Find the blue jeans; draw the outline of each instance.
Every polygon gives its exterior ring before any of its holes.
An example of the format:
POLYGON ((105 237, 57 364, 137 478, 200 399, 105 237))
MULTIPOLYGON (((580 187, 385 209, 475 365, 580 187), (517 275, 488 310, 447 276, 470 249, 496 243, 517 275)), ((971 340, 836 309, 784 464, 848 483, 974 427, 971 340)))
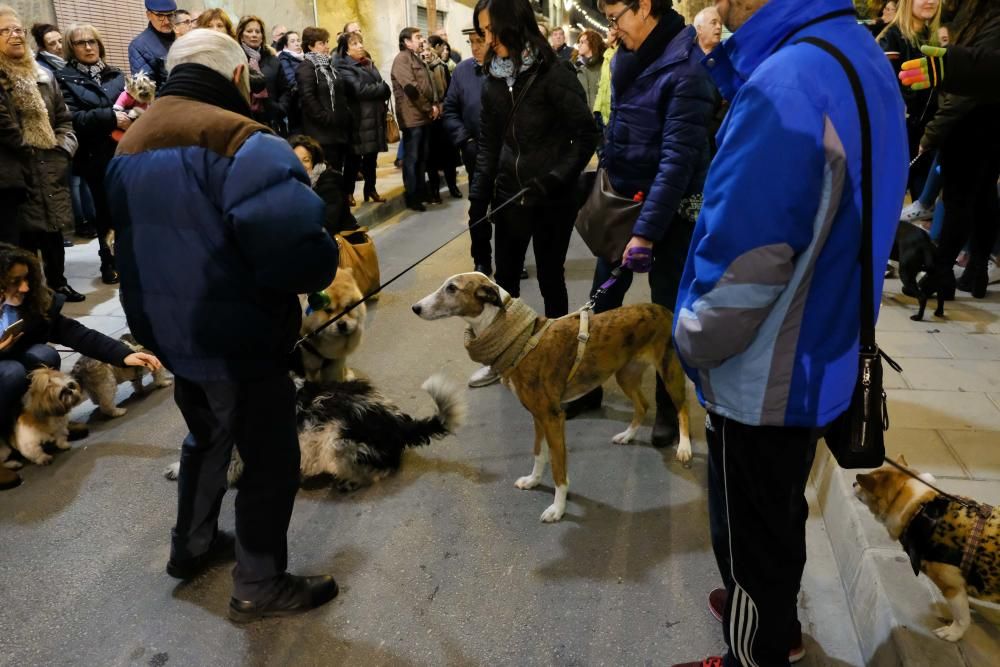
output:
POLYGON ((54 348, 43 344, 37 344, 0 361, 0 428, 2 433, 8 433, 19 410, 20 403, 29 386, 28 373, 40 367, 59 369, 61 364, 60 356, 54 348))
POLYGON ((402 130, 402 144, 404 148, 403 163, 403 177, 405 190, 407 198, 419 201, 426 193, 426 171, 430 140, 430 125, 412 128, 406 128, 402 130))
POLYGON ((86 221, 94 221, 97 216, 94 201, 88 185, 81 176, 70 174, 70 186, 74 216, 75 225, 79 226, 86 221))

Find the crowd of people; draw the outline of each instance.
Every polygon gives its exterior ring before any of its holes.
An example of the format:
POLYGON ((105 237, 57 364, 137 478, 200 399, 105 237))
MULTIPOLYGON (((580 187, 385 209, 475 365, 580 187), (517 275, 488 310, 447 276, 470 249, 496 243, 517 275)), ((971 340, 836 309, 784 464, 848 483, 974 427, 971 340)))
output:
MULTIPOLYGON (((822 430, 849 405, 855 381, 860 313, 859 221, 866 206, 873 212, 872 262, 886 265, 898 222, 929 219, 940 196, 934 263, 919 286, 924 294, 985 296, 999 225, 1000 138, 995 80, 1000 42, 1000 8, 988 0, 901 0, 882 3, 870 31, 859 25, 851 0, 719 2, 687 24, 669 0, 599 0, 609 31, 583 30, 572 47, 562 26, 546 31, 527 0, 478 0, 466 36, 472 55, 464 60, 442 31, 401 30, 388 81, 373 63, 359 24, 349 23, 335 36, 320 26, 294 31, 249 15, 234 22, 221 8, 191 13, 169 0, 145 0, 149 25, 129 46, 129 73, 107 62, 101 34, 93 25, 31 27, 36 53, 16 12, 0 6, 0 265, 5 292, 0 319, 0 400, 14 405, 30 369, 59 363, 39 347, 47 336, 112 363, 159 366, 156 355, 133 356, 60 320, 61 302, 83 300, 64 278, 64 230, 98 235, 102 281, 118 283, 132 332, 176 374, 176 402, 192 432, 182 448, 179 512, 168 569, 187 577, 234 547, 216 523, 234 441, 246 465, 239 492, 232 617, 244 619, 305 611, 337 595, 334 580, 288 575, 286 533, 298 476, 294 405, 287 356, 301 317, 297 296, 329 285, 338 261, 331 234, 352 227, 355 185, 362 179, 364 201, 384 201, 376 187, 376 156, 386 151, 393 118, 402 132, 398 150, 408 208, 418 211, 441 201, 441 182, 458 199, 457 167, 469 172, 468 209, 471 237, 472 265, 517 298, 530 243, 546 318, 569 313, 564 265, 577 216, 619 216, 606 193, 630 203, 628 237, 621 255, 596 259, 594 289, 629 267, 594 305, 598 312, 621 306, 635 273, 648 273, 650 300, 675 312, 675 345, 708 413, 709 497, 712 542, 724 587, 712 592, 709 605, 724 624, 729 654, 694 665, 786 664, 804 655, 795 602, 805 559, 805 483, 822 430), (158 97, 139 115, 121 102, 147 79, 158 97), (3 335, 19 316, 47 321, 30 341, 3 335), (874 131, 873 165, 861 165, 866 120, 874 131), (210 325, 209 318, 245 322, 238 330, 210 325), (964 249, 967 259, 960 279, 953 269, 964 249), (106 238, 113 228, 118 236, 114 256, 106 238), (724 25, 737 36, 720 44, 724 25), (598 172, 584 171, 596 152, 598 172)), ((677 414, 661 382, 657 384, 653 445, 670 446, 677 433, 677 414)), ((564 406, 567 418, 601 405, 599 389, 564 406)), ((468 380, 483 387, 500 378, 485 366, 468 380)))

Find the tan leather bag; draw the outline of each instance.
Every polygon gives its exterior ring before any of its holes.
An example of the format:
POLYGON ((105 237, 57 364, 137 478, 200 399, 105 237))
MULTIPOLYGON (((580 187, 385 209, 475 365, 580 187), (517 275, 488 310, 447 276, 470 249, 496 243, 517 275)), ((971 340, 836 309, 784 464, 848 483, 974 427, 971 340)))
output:
POLYGON ((400 130, 394 114, 390 109, 387 112, 385 121, 386 125, 386 142, 389 144, 397 143, 400 139, 400 130))
POLYGON ((352 268, 354 277, 363 295, 368 296, 380 287, 380 269, 376 249, 366 227, 362 227, 358 229, 335 235, 339 250, 339 268, 352 268))

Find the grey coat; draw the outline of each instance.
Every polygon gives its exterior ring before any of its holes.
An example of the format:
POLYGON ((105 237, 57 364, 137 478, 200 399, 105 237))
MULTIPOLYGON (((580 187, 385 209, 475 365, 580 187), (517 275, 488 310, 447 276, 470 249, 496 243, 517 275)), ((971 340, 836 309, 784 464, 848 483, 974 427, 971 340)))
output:
POLYGON ((372 63, 364 64, 347 55, 338 59, 337 70, 344 82, 354 121, 352 141, 352 149, 355 154, 360 155, 387 151, 386 130, 386 105, 391 93, 389 86, 385 83, 376 67, 372 63))
POLYGON ((47 150, 33 149, 27 163, 27 173, 30 181, 26 201, 18 208, 18 226, 23 231, 38 231, 59 232, 71 226, 73 221, 72 203, 68 185, 68 171, 79 143, 73 129, 73 117, 64 101, 60 88, 52 73, 39 66, 37 70, 38 87, 47 109, 50 122, 55 132, 57 148, 47 150))

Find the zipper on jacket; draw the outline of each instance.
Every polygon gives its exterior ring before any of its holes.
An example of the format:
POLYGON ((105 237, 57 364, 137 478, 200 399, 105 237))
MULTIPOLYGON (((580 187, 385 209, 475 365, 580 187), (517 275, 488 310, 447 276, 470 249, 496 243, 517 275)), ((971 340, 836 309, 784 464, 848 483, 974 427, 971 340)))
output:
MULTIPOLYGON (((520 191, 523 187, 519 174, 519 159, 520 155, 519 146, 516 136, 516 119, 512 118, 510 123, 515 150, 515 177, 518 184, 518 188, 520 191)), ((516 104, 513 92, 513 85, 509 85, 508 88, 512 103, 512 114, 516 112, 515 104, 516 104)), ((524 205, 525 201, 525 197, 522 193, 520 205, 524 205)))

